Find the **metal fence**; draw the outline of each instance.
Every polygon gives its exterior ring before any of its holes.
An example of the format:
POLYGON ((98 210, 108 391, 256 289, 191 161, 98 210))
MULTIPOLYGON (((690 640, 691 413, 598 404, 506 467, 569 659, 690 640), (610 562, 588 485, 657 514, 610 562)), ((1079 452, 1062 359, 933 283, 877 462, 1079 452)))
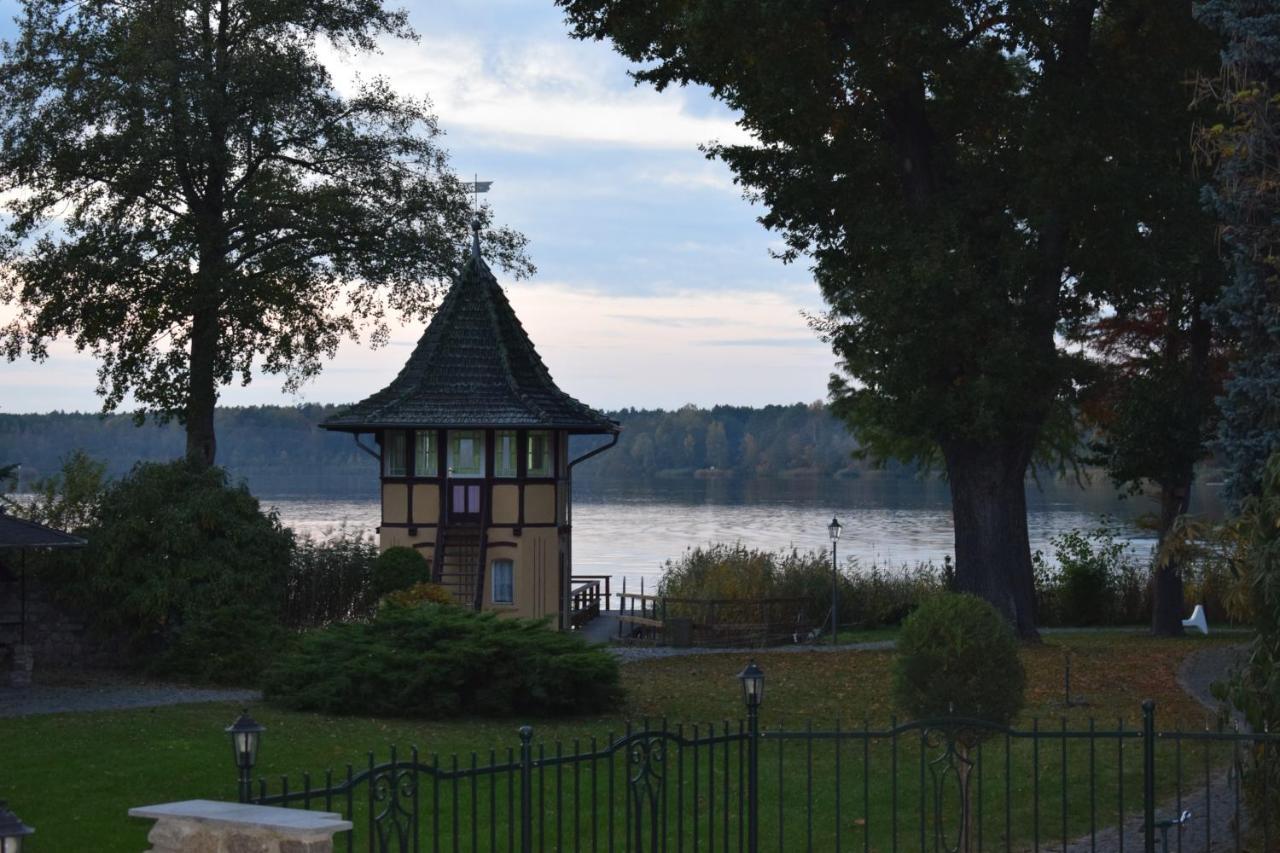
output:
POLYGON ((1135 726, 1119 720, 1073 728, 1063 719, 1018 731, 956 716, 873 728, 866 723, 823 730, 778 726, 760 730, 753 716, 744 721, 674 726, 651 720, 596 739, 539 743, 528 726, 519 730, 519 743, 502 750, 448 756, 391 750, 384 762, 370 752, 364 764, 271 787, 262 779, 246 793, 250 802, 337 811, 357 826, 338 841, 338 849, 376 853, 491 851, 724 851, 984 851, 1272 851, 1277 790, 1246 795, 1241 774, 1275 749, 1276 735, 1243 733, 1216 725, 1199 731, 1157 730, 1154 705, 1147 703, 1135 726))

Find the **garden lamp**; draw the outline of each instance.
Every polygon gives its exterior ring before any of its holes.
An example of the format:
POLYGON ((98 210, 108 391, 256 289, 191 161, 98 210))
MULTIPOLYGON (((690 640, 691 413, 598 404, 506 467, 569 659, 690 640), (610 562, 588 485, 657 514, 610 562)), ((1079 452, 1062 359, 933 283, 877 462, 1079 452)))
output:
POLYGON ((764 672, 751 660, 743 670, 739 673, 738 677, 742 686, 744 700, 748 710, 754 712, 762 703, 764 692, 764 672))
POLYGON ((261 735, 266 729, 250 716, 247 709, 242 709, 242 713, 233 724, 225 729, 231 739, 234 759, 240 776, 240 794, 242 801, 248 801, 251 772, 256 762, 256 757, 261 735))
POLYGON ((838 641, 838 577, 837 544, 842 532, 842 525, 834 515, 827 529, 832 543, 832 596, 831 613, 832 645, 836 645, 838 641))
POLYGON ((34 829, 26 825, 9 809, 4 801, 0 801, 0 853, 21 853, 24 837, 34 833, 34 829))

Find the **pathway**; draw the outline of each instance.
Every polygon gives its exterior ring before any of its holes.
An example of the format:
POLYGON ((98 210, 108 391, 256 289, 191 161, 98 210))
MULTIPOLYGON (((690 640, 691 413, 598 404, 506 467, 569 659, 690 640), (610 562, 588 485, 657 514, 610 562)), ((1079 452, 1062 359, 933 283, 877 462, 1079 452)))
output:
POLYGON ((85 673, 72 676, 64 674, 56 683, 38 683, 26 688, 0 687, 0 718, 44 714, 140 708, 167 705, 220 701, 252 702, 261 698, 259 691, 198 688, 182 685, 135 681, 121 676, 85 673))

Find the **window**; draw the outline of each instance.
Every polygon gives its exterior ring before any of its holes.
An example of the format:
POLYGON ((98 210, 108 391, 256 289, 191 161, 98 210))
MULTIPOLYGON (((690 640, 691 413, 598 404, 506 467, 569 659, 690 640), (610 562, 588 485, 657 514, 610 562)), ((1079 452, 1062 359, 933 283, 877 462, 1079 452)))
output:
POLYGON ((429 430, 420 430, 415 432, 415 456, 414 471, 416 476, 423 477, 436 477, 437 471, 436 432, 429 430))
POLYGON ((470 430, 468 431, 450 431, 449 436, 449 474, 453 477, 484 477, 484 434, 480 431, 470 430))
POLYGON ((407 476, 406 464, 407 460, 407 440, 405 431, 388 431, 384 433, 382 450, 383 468, 384 476, 393 477, 402 477, 407 476))
POLYGON ((510 560, 494 560, 491 565, 491 578, 493 602, 500 604, 514 604, 514 563, 510 560))
POLYGON ((515 477, 517 473, 516 431, 497 431, 495 435, 495 443, 494 476, 499 477, 515 477))
POLYGON ((551 433, 544 431, 531 431, 528 435, 528 454, 527 477, 553 477, 552 468, 551 433))

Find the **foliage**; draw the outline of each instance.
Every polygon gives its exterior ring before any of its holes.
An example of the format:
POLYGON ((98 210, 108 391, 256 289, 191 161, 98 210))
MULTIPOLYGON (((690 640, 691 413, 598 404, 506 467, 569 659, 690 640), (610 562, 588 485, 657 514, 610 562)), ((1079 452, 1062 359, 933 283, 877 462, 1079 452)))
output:
POLYGON ((1136 574, 1133 560, 1124 541, 1118 539, 1116 530, 1106 524, 1090 531, 1072 530, 1051 538, 1057 570, 1051 580, 1055 607, 1062 624, 1074 626, 1095 625, 1118 621, 1131 614, 1120 596, 1125 587, 1126 577, 1136 574))
MULTIPOLYGON (((1239 710, 1254 731, 1280 731, 1280 451, 1269 459, 1262 477, 1262 493, 1242 501, 1240 518, 1244 548, 1240 555, 1249 588, 1256 632, 1243 667, 1224 682, 1214 686, 1216 694, 1239 710)), ((1276 814, 1277 794, 1280 790, 1280 759, 1275 750, 1260 750, 1254 747, 1245 776, 1254 805, 1260 805, 1258 798, 1269 797, 1269 802, 1253 813, 1266 815, 1273 833, 1280 827, 1280 815, 1276 814)))
POLYGON ((1230 257, 1232 278, 1219 303, 1219 320, 1238 341, 1221 404, 1219 448, 1227 473, 1226 492, 1237 501, 1260 493, 1266 459, 1280 448, 1280 291, 1275 287, 1280 268, 1280 148, 1280 14, 1269 0, 1208 0, 1198 4, 1197 15, 1225 38, 1220 72, 1200 78, 1200 98, 1220 107, 1220 122, 1207 124, 1198 138, 1203 155, 1214 166, 1213 185, 1208 195, 1223 225, 1221 237, 1230 257))
MULTIPOLYGON (((905 622, 898 639, 894 673, 895 704, 915 720, 954 714, 983 720, 1001 726, 1010 724, 1024 705, 1026 674, 1018 655, 1018 644, 1009 626, 989 603, 968 594, 946 593, 927 600, 905 622)), ((981 739, 982 732, 974 732, 973 739, 981 739)))
POLYGON ((333 622, 369 618, 376 608, 377 597, 373 589, 374 564, 378 554, 377 544, 371 538, 359 532, 344 528, 321 539, 303 537, 296 541, 285 583, 286 589, 283 623, 290 628, 315 627, 333 622))
POLYGON ((438 718, 456 716, 530 714, 554 716, 603 712, 616 708, 622 697, 618 661, 605 650, 591 647, 576 635, 549 630, 545 620, 500 619, 494 614, 441 605, 408 607, 384 606, 371 622, 334 625, 303 634, 293 648, 280 656, 265 675, 265 694, 270 700, 288 708, 340 714, 438 718))
POLYGON ((428 604, 450 605, 454 603, 452 597, 448 591, 440 585, 428 582, 419 582, 405 588, 391 592, 382 599, 382 605, 405 608, 428 604))
POLYGON ((430 573, 430 566, 419 550, 404 546, 396 546, 383 551, 375 560, 373 570, 373 592, 379 599, 390 593, 402 590, 429 579, 430 573))
POLYGON ((231 486, 222 469, 193 467, 187 460, 165 464, 140 464, 127 476, 110 484, 102 495, 97 521, 87 530, 88 547, 58 567, 50 582, 57 594, 89 617, 94 628, 124 637, 151 669, 196 680, 249 684, 280 641, 279 623, 293 538, 273 513, 263 513, 257 500, 242 486, 231 486))
MULTIPOLYGON (((22 0, 15 39, 4 43, 0 79, 0 185, 8 215, 0 298, 20 311, 1 331, 5 355, 45 358, 49 341, 65 336, 100 359, 99 390, 108 411, 130 396, 151 412, 186 424, 189 456, 213 463, 213 412, 219 387, 259 370, 282 375, 289 390, 312 378, 341 342, 368 328, 375 343, 386 341, 388 313, 424 319, 461 258, 473 213, 465 186, 450 170, 428 102, 401 97, 382 78, 359 80, 350 95, 339 94, 319 52, 324 43, 357 55, 372 52, 381 40, 414 38, 404 11, 389 10, 378 0, 258 0, 220 5, 188 0, 66 5, 59 0, 22 0)), ((532 269, 521 253, 525 238, 503 228, 488 234, 488 253, 521 273, 532 269)))
MULTIPOLYGON (((832 569, 830 555, 821 552, 765 551, 720 543, 688 549, 679 559, 665 563, 657 594, 678 598, 744 601, 765 598, 804 598, 803 620, 810 625, 819 625, 828 620, 832 599, 832 569)), ((862 567, 856 560, 847 560, 838 570, 839 618, 842 626, 873 628, 897 625, 922 601, 944 589, 943 575, 929 563, 895 569, 881 566, 862 567)))
POLYGON ((91 458, 82 450, 75 450, 62 461, 59 472, 37 480, 31 484, 32 499, 22 502, 0 497, 14 515, 63 531, 79 531, 88 527, 97 519, 106 483, 106 464, 91 458))
MULTIPOLYGON (((240 711, 239 703, 207 702, 104 712, 73 712, 4 718, 5 772, 0 775, 0 798, 37 830, 41 851, 139 851, 147 849, 148 822, 118 819, 135 804, 204 798, 235 799, 235 775, 221 731, 240 711), (104 784, 102 768, 111 768, 113 784, 104 784), (65 819, 72 802, 76 820, 65 819)), ((1030 730, 1033 718, 1067 717, 1071 730, 1088 730, 1088 718, 1135 720, 1142 698, 1155 698, 1160 720, 1197 720, 1203 708, 1178 686, 1176 675, 1184 658, 1204 646, 1197 642, 1137 639, 1130 632, 1059 635, 1022 649, 1030 700, 1016 726, 1030 730), (1073 684, 1090 702, 1089 708, 1061 708, 1063 648, 1073 652, 1073 684)), ((289 774, 296 792, 299 771, 310 771, 313 785, 322 784, 326 768, 341 780, 348 760, 362 766, 366 748, 385 761, 388 745, 399 745, 402 759, 416 743, 426 764, 437 753, 445 769, 455 753, 464 768, 475 750, 483 766, 489 748, 497 747, 499 764, 519 742, 512 719, 463 717, 443 721, 359 716, 328 717, 258 705, 250 713, 267 727, 255 771, 275 787, 281 774, 289 774)), ((694 655, 623 664, 628 691, 626 705, 607 715, 533 721, 535 757, 540 744, 553 757, 556 743, 605 744, 625 731, 626 721, 666 719, 689 735, 695 722, 733 720, 744 712, 735 675, 744 660, 727 655, 694 655)), ((765 653, 757 658, 767 677, 766 701, 760 710, 762 728, 784 726, 789 737, 798 712, 813 722, 814 730, 830 730, 838 720, 846 731, 851 714, 879 729, 890 723, 891 652, 765 653)), ((832 790, 830 750, 815 742, 813 849, 836 850, 831 828, 843 824, 842 849, 862 849, 862 817, 867 818, 872 850, 891 850, 892 794, 887 782, 893 745, 888 738, 870 742, 872 774, 867 810, 852 820, 836 821, 836 803, 847 817, 848 803, 820 793, 832 790)), ((1031 796, 1033 759, 1031 739, 1013 739, 1012 849, 1032 850, 1036 800, 1031 796)), ((1087 777, 1089 762, 1074 744, 1068 766, 1071 802, 1070 838, 1088 834, 1087 777)), ((988 819, 1003 827, 1003 759, 988 751, 984 767, 984 802, 988 819)), ((786 792, 804 792, 809 767, 789 743, 784 767, 786 792)), ((1059 802, 1058 772, 1044 772, 1039 781, 1042 844, 1049 804, 1059 802)), ((1113 787, 1120 776, 1116 749, 1097 749, 1095 775, 1113 787)), ((807 850, 807 821, 786 814, 784 850, 807 850)), ((1142 763, 1127 746, 1121 755, 1125 792, 1140 792, 1142 763)), ((898 813, 917 801, 915 762, 903 767, 898 813)), ((776 850, 776 807, 761 812, 762 830, 776 850)), ((1156 802, 1167 802, 1175 796, 1172 774, 1161 770, 1156 802)), ((845 750, 841 761, 847 787, 851 760, 861 762, 860 751, 845 750)), ((1214 768, 1227 769, 1230 749, 1211 752, 1214 768)), ((761 782, 777 781, 777 761, 761 766, 761 782)), ((497 813, 506 820, 505 780, 499 780, 497 813)), ((591 786, 584 774, 582 796, 584 825, 591 786)), ((572 796, 567 790, 562 813, 572 827, 572 796)), ((625 825, 625 805, 615 797, 617 826, 625 825)), ((1048 766, 1048 742, 1040 742, 1042 769, 1048 766)), ((594 815, 602 827, 609 809, 601 806, 594 815)), ((449 802, 449 784, 441 783, 442 807, 449 802)), ((900 835, 899 850, 919 849, 900 835)), ((548 766, 545 781, 554 785, 555 766, 548 766)), ((459 792, 465 815, 468 801, 465 787, 459 792)), ((554 806, 554 786, 547 791, 547 807, 554 806)), ((901 762, 910 746, 900 742, 901 762)))
POLYGON ((1085 0, 1048 4, 937 2, 924 4, 804 2, 735 4, 731 15, 718 0, 560 0, 576 38, 607 39, 637 66, 632 75, 658 88, 699 82, 736 112, 751 141, 707 146, 707 155, 725 161, 749 196, 766 207, 761 223, 781 233, 784 261, 808 257, 830 311, 814 323, 841 360, 831 384, 833 407, 871 456, 946 464, 955 503, 957 584, 992 599, 1025 636, 1034 633, 1034 593, 1025 533, 1024 477, 1030 463, 1068 464, 1077 448, 1073 403, 1087 366, 1057 333, 1096 314, 1100 299, 1112 297, 1124 278, 1097 272, 1096 257, 1135 265, 1150 249, 1126 238, 1140 229, 1147 208, 1130 203, 1154 179, 1163 179, 1192 119, 1186 111, 1136 127, 1128 117, 1183 96, 1187 71, 1214 59, 1212 43, 1187 9, 1147 0, 1115 4, 1085 0))

